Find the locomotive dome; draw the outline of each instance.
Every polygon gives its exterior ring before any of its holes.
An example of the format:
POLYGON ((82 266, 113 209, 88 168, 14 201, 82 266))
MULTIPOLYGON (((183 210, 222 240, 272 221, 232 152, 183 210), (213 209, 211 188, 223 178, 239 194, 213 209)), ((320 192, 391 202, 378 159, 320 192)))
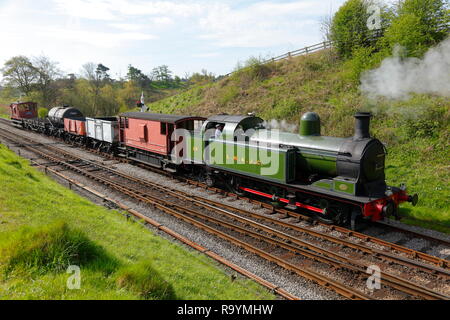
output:
POLYGON ((318 114, 314 112, 307 112, 301 117, 300 124, 300 130, 299 132, 301 136, 320 136, 321 132, 321 129, 320 118, 318 114))

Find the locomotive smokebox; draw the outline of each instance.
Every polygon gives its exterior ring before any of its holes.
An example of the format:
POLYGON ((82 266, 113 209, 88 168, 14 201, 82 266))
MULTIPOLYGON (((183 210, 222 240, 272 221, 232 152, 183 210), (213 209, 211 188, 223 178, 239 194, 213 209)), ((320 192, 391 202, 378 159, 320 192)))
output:
POLYGON ((370 126, 370 120, 372 116, 373 115, 369 112, 359 112, 355 114, 355 131, 354 135, 353 140, 360 140, 370 138, 370 134, 369 130, 370 126))

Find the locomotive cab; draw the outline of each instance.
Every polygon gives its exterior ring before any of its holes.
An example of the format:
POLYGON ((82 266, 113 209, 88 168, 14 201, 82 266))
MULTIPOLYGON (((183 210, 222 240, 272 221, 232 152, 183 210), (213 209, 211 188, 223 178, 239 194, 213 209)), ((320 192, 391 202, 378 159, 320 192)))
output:
POLYGON ((214 129, 219 125, 223 128, 222 133, 220 137, 221 140, 235 141, 239 140, 240 137, 247 140, 256 130, 265 128, 263 125, 264 121, 260 118, 252 115, 246 116, 219 115, 212 117, 208 118, 203 125, 202 130, 204 135, 204 139, 207 143, 214 138, 214 129), (248 138, 244 138, 245 135, 248 138))

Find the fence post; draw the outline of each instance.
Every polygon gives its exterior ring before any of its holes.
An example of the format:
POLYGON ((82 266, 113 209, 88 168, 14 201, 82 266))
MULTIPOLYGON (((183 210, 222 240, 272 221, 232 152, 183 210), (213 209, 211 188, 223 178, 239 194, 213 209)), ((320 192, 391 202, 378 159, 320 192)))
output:
POLYGON ((291 59, 291 52, 288 52, 288 59, 291 59))

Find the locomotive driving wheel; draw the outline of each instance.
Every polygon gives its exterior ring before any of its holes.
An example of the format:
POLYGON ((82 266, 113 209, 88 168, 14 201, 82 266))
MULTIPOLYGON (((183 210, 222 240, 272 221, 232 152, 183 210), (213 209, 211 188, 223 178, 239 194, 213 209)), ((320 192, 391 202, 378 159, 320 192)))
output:
POLYGON ((323 222, 328 224, 345 225, 349 222, 349 211, 348 207, 339 203, 332 203, 325 199, 321 199, 319 203, 321 208, 325 211, 322 213, 316 213, 317 219, 323 222))
POLYGON ((230 181, 231 191, 235 193, 236 195, 240 196, 244 196, 245 194, 245 192, 239 188, 242 186, 242 182, 240 178, 232 176, 230 181))

